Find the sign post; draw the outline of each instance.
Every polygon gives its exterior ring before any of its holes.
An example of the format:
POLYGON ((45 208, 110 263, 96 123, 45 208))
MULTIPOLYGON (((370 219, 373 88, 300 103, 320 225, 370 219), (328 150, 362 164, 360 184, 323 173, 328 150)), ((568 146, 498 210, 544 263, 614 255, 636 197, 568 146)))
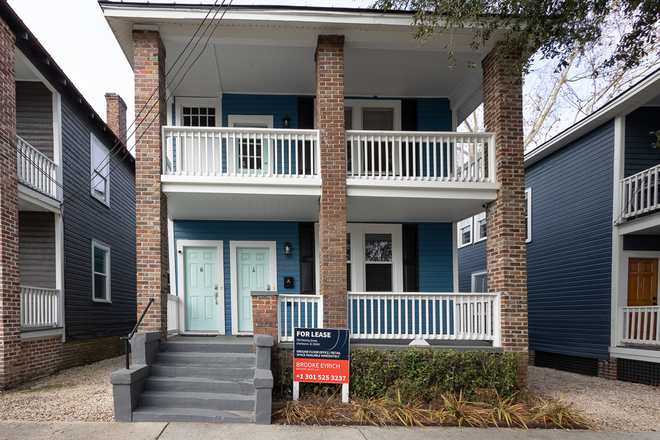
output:
POLYGON ((349 329, 295 328, 294 335, 293 401, 299 400, 299 382, 342 383, 342 402, 348 403, 349 385, 349 329))

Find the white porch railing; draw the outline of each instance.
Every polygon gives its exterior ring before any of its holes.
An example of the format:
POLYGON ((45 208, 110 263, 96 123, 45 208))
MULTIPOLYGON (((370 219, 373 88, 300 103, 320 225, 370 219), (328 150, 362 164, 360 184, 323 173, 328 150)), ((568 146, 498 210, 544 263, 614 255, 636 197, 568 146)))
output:
POLYGON ((500 346, 500 302, 498 294, 444 293, 349 293, 348 316, 352 339, 423 339, 446 340, 482 340, 493 341, 493 346, 500 346))
POLYGON ((293 329, 297 327, 323 328, 323 297, 319 295, 279 294, 277 306, 278 326, 278 342, 293 342, 293 329))
POLYGON ((620 328, 622 337, 621 342, 624 343, 648 345, 660 345, 660 306, 648 306, 646 307, 620 307, 620 328))
POLYGON ((21 321, 21 329, 26 330, 50 328, 62 326, 60 304, 60 290, 26 286, 20 286, 20 293, 21 321))
POLYGON ((410 132, 374 131, 364 131, 348 130, 345 135, 347 160, 347 178, 406 181, 493 182, 494 167, 495 136, 489 133, 410 132))
POLYGON ((168 332, 174 332, 179 330, 179 309, 178 311, 179 298, 174 295, 168 294, 167 310, 168 332))
POLYGON ((622 218, 628 218, 633 217, 653 211, 660 208, 658 192, 659 183, 660 165, 658 165, 621 180, 622 205, 623 209, 622 218))
POLYGON ((251 128, 163 127, 164 148, 163 167, 166 175, 193 176, 214 176, 285 177, 296 178, 316 176, 320 170, 319 135, 317 130, 268 129, 251 128))
POLYGON ((18 178, 20 182, 39 192, 58 200, 59 191, 56 182, 58 182, 58 174, 57 165, 47 157, 20 137, 17 137, 17 158, 18 178))

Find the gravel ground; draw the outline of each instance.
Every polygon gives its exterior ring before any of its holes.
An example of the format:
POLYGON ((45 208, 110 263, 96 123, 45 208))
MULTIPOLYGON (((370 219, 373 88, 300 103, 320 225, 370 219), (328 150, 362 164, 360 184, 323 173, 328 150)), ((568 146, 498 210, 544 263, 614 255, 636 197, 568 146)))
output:
POLYGON ((574 408, 581 410, 586 417, 600 430, 637 431, 660 431, 660 387, 655 387, 564 372, 546 368, 530 367, 528 376, 531 388, 540 392, 547 397, 553 394, 562 395, 565 401, 573 404, 574 408))
POLYGON ((124 368, 126 358, 122 356, 85 366, 68 369, 47 377, 23 384, 17 389, 0 393, 0 420, 47 421, 114 421, 114 414, 112 388, 109 378, 111 372, 124 368))
MULTIPOLYGON (((24 384, 20 389, 0 393, 0 420, 47 421, 114 421, 112 389, 109 379, 110 373, 124 367, 124 356, 85 366, 66 370, 49 377, 24 384)), ((564 400, 579 410, 600 430, 647 431, 660 431, 660 388, 568 373, 545 368, 529 367, 530 387, 545 396, 563 395, 564 400)))

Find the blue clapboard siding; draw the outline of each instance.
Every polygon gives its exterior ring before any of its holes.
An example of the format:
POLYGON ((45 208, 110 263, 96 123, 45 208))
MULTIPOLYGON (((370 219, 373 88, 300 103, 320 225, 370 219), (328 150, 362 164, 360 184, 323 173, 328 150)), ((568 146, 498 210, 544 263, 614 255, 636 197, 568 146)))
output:
POLYGON ((449 100, 445 98, 427 98, 423 99, 418 99, 418 131, 452 131, 452 114, 449 100))
POLYGON ((486 244, 486 240, 484 240, 462 247, 458 249, 459 287, 459 292, 471 292, 472 286, 472 273, 485 271, 487 267, 486 244))
POLYGON ((607 359, 610 339, 611 261, 613 150, 613 122, 610 121, 537 163, 526 169, 526 186, 532 188, 532 240, 527 247, 529 325, 530 349, 539 351, 593 358, 607 359))
POLYGON ((282 120, 285 116, 291 117, 290 128, 298 128, 298 96, 284 95, 256 95, 234 94, 223 94, 222 101, 222 127, 228 127, 228 115, 273 115, 273 128, 282 128, 283 123, 282 120))
MULTIPOLYGON (((175 240, 223 240, 224 270, 225 330, 227 334, 231 334, 231 304, 230 241, 276 241, 277 261, 277 289, 280 294, 300 294, 299 263, 298 222, 263 222, 174 220, 174 234, 175 240), (294 289, 283 289, 283 276, 294 276, 294 289), (292 255, 288 256, 284 255, 284 245, 287 241, 292 244, 292 255)), ((181 263, 177 259, 177 265, 181 263)))
POLYGON ((68 341, 128 334, 136 323, 136 231, 135 198, 135 171, 133 159, 120 152, 111 159, 109 180, 110 202, 109 207, 91 195, 90 176, 91 157, 90 131, 111 151, 115 144, 115 137, 101 130, 88 113, 84 113, 80 105, 63 94, 62 103, 62 163, 64 194, 63 220, 64 224, 64 273, 66 336, 68 341), (92 239, 110 246, 110 259, 111 303, 92 302, 92 239))
POLYGON ((418 228, 419 270, 419 286, 420 292, 454 292, 453 279, 452 223, 419 223, 418 228))
POLYGON ((656 165, 660 164, 660 150, 651 147, 657 140, 656 136, 649 133, 660 130, 660 108, 656 107, 644 107, 638 109, 626 116, 625 141, 625 177, 630 176, 656 165))

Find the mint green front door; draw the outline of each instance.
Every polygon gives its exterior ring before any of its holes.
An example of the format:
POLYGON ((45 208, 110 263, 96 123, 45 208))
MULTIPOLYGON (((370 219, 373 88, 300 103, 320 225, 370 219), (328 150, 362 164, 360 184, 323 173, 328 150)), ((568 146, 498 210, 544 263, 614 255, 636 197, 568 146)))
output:
POLYGON ((185 274, 184 272, 185 292, 186 331, 219 331, 219 322, 218 315, 219 307, 218 302, 223 299, 219 296, 217 273, 217 247, 185 247, 184 258, 185 274))
POLYGON ((252 248, 237 248, 237 296, 237 310, 238 332, 253 332, 251 291, 265 291, 270 284, 270 249, 266 248, 250 249, 252 248))

